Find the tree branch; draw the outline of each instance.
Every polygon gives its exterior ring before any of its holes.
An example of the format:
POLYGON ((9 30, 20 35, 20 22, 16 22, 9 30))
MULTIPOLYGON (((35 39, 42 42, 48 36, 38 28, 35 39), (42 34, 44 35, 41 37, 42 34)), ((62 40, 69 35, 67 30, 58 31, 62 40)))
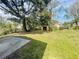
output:
POLYGON ((34 5, 32 5, 32 6, 29 10, 25 12, 25 14, 29 14, 32 9, 33 9, 34 5))
POLYGON ((4 1, 6 0, 1 0, 4 5, 5 3, 6 7, 7 7, 16 14, 16 16, 22 17, 21 16, 20 14, 16 12, 17 11, 13 9, 10 5, 8 0, 4 1))
POLYGON ((21 5, 23 13, 25 13, 26 12, 24 6, 24 2, 25 1, 21 0, 21 5))
POLYGON ((12 2, 17 10, 19 14, 19 9, 17 8, 17 4, 12 0, 12 2))
POLYGON ((20 17, 22 16, 17 15, 11 11, 7 9, 0 5, 1 9, 0 7, 1 10, 5 10, 6 12, 10 13, 15 16, 20 17))

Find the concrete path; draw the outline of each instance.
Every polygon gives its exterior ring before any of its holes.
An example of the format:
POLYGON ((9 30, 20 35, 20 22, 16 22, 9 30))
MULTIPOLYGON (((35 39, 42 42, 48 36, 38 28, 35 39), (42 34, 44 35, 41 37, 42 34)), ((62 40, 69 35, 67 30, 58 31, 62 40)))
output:
POLYGON ((8 37, 2 38, 0 40, 0 59, 3 59, 7 56, 11 54, 17 50, 19 49, 26 44, 30 42, 30 40, 16 37, 14 37, 10 36, 12 37, 8 37))

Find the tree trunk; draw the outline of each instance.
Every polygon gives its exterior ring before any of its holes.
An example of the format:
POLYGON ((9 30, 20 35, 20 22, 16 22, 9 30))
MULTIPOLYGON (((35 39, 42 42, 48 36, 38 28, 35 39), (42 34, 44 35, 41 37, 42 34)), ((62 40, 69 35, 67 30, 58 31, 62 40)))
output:
POLYGON ((26 26, 26 21, 24 17, 23 22, 23 30, 26 32, 27 31, 26 26))
POLYGON ((74 22, 76 23, 76 26, 78 26, 78 22, 74 22))
POLYGON ((28 31, 26 24, 27 26, 26 21, 26 19, 24 17, 23 22, 23 30, 26 32, 30 32, 30 28, 28 31))

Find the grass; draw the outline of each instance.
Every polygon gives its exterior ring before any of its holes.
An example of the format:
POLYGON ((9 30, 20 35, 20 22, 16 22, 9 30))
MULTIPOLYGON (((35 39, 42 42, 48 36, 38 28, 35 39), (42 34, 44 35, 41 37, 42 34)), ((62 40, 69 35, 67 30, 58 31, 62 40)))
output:
POLYGON ((69 30, 60 30, 62 31, 58 31, 46 33, 45 32, 41 34, 35 33, 36 34, 32 33, 34 34, 29 33, 31 34, 25 34, 19 35, 25 38, 27 38, 27 37, 31 39, 32 40, 31 43, 30 43, 25 47, 22 49, 21 54, 21 58, 18 59, 79 59, 79 31, 69 30))

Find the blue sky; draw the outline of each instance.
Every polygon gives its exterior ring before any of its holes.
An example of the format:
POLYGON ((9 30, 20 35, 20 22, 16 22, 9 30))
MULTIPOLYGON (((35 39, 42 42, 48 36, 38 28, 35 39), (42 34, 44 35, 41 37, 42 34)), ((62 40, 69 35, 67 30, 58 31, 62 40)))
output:
POLYGON ((76 0, 58 0, 61 4, 62 5, 66 7, 68 7, 73 4, 76 0))
POLYGON ((53 9, 53 10, 55 14, 54 19, 58 20, 58 21, 63 23, 64 22, 70 21, 74 18, 70 15, 69 14, 67 11, 68 9, 76 0, 58 0, 60 3, 60 5, 53 9), (68 17, 65 17, 65 15, 68 15, 68 17))

